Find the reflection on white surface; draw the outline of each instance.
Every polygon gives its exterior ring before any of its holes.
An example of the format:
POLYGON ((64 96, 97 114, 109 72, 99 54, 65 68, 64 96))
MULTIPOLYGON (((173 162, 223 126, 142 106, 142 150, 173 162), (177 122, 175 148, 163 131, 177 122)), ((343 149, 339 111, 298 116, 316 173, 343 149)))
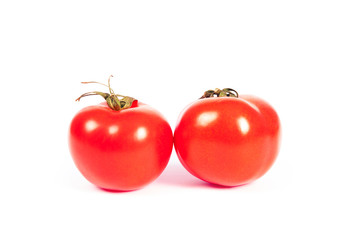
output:
POLYGON ((244 117, 240 117, 238 120, 238 125, 240 129, 241 133, 245 135, 246 134, 249 132, 250 126, 246 118, 244 117))
POLYGON ((218 113, 214 111, 212 112, 205 112, 199 115, 197 119, 197 124, 201 126, 206 126, 212 122, 217 119, 218 115, 218 113))
POLYGON ((113 126, 110 126, 108 130, 109 132, 109 134, 114 134, 118 132, 119 128, 119 127, 115 125, 111 125, 113 126))
POLYGON ((90 120, 86 122, 85 127, 86 131, 90 132, 94 130, 98 127, 98 123, 97 122, 93 120, 90 120))
POLYGON ((140 141, 146 138, 147 136, 147 132, 146 128, 142 127, 140 127, 136 130, 135 134, 135 138, 140 141))

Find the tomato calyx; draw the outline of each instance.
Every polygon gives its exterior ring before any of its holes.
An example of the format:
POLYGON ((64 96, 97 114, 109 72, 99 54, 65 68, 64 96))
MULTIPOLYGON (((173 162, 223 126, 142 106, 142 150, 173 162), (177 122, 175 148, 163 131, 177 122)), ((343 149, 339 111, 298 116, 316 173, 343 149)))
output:
POLYGON ((211 90, 205 91, 203 95, 199 98, 201 99, 205 98, 220 97, 231 97, 238 98, 238 96, 239 96, 237 91, 233 89, 229 88, 219 89, 220 88, 215 88, 215 90, 211 90))
POLYGON ((108 79, 108 85, 101 83, 93 81, 87 82, 80 82, 83 84, 95 83, 103 85, 109 88, 109 93, 107 93, 96 91, 85 93, 75 100, 75 101, 79 101, 83 97, 95 95, 99 95, 105 99, 109 107, 113 110, 118 111, 129 108, 133 105, 132 104, 136 99, 133 98, 128 96, 124 96, 119 94, 115 94, 114 90, 110 87, 110 78, 114 76, 110 75, 108 79), (118 98, 121 97, 121 99, 118 98))

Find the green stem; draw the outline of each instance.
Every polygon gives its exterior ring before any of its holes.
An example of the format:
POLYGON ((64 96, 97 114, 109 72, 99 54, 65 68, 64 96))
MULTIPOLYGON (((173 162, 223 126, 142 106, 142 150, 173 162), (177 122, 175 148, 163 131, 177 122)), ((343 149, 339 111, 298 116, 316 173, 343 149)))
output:
POLYGON ((223 89, 215 88, 215 90, 211 90, 205 91, 203 95, 199 98, 201 99, 206 98, 211 98, 216 96, 217 97, 233 97, 238 98, 239 96, 237 91, 231 88, 225 88, 223 89))
POLYGON ((108 87, 110 93, 106 93, 95 91, 82 94, 79 98, 76 99, 76 101, 81 101, 79 100, 83 97, 89 96, 98 95, 104 98, 106 101, 108 105, 112 110, 119 111, 123 109, 130 108, 135 100, 135 99, 131 97, 125 96, 119 94, 115 94, 113 90, 110 86, 110 78, 114 76, 110 75, 108 79, 108 85, 101 83, 93 81, 87 82, 82 82, 83 84, 94 83, 95 83, 108 87), (122 96, 122 99, 117 98, 122 96))

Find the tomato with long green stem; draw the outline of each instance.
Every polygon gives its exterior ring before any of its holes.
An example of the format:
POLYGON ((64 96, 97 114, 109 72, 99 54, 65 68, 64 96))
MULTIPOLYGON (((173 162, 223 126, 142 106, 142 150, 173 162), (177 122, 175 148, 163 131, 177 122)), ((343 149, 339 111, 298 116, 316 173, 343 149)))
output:
POLYGON ((280 123, 279 118, 275 110, 266 102, 258 97, 246 95, 240 95, 233 89, 227 88, 222 90, 218 89, 206 91, 200 99, 194 102, 184 109, 180 116, 174 132, 174 143, 177 154, 182 164, 190 173, 199 178, 210 183, 225 186, 236 186, 249 183, 259 178, 267 172, 273 164, 279 151, 280 139, 280 123))
MULTIPOLYGON (((71 122, 69 134, 69 148, 75 164, 84 177, 93 184, 104 189, 120 191, 127 191, 141 188, 153 181, 160 175, 167 165, 172 151, 173 141, 172 131, 168 123, 160 113, 146 104, 142 103, 131 97, 115 94, 113 90, 110 86, 110 76, 108 80, 108 85, 99 83, 109 88, 109 93, 105 93, 96 91, 83 94, 76 100, 78 101, 83 97, 97 95, 103 97, 107 101, 98 105, 85 107, 76 114, 71 122)), ((86 83, 98 83, 96 82, 83 82, 86 83)))

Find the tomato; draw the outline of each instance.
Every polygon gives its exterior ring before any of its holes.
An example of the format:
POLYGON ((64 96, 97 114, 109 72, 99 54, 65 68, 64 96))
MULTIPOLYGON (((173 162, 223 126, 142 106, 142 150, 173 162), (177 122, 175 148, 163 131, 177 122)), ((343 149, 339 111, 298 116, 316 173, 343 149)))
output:
POLYGON ((254 96, 243 95, 238 96, 237 92, 231 89, 216 90, 216 91, 206 91, 203 98, 196 101, 185 108, 179 117, 174 134, 174 141, 176 152, 182 164, 190 173, 199 178, 210 183, 225 186, 236 186, 249 183, 259 178, 267 172, 273 164, 279 151, 280 137, 280 123, 278 115, 275 111, 268 103, 261 99, 254 96), (219 97, 212 97, 217 94, 219 97))
MULTIPOLYGON (((133 190, 141 188, 153 181, 160 175, 167 165, 172 151, 173 141, 172 131, 168 123, 159 112, 147 105, 134 100, 126 103, 128 108, 117 110, 113 110, 110 106, 116 109, 113 104, 117 101, 114 94, 106 94, 98 92, 83 95, 81 96, 96 95, 101 95, 108 101, 95 106, 88 106, 78 112, 74 117, 70 125, 69 138, 69 148, 75 164, 84 177, 93 184, 101 188, 110 190, 125 191, 133 190), (109 100, 110 95, 114 98, 109 100)), ((122 98, 126 100, 128 97, 122 98)))

